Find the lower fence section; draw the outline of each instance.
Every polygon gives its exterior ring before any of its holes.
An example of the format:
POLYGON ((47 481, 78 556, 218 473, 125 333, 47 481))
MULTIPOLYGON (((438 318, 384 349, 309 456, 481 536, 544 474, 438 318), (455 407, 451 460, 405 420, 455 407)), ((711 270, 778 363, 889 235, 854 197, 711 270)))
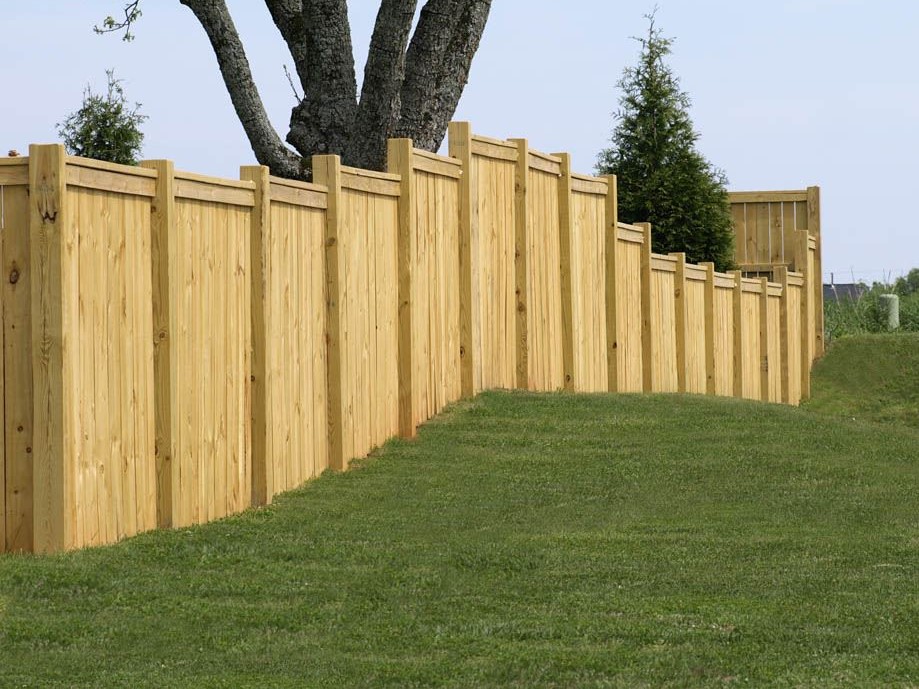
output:
MULTIPOLYGON (((29 158, 0 159, 0 256, 3 268, 0 379, 3 395, 0 453, 0 550, 49 552, 109 543, 151 528, 200 524, 264 503, 331 468, 340 470, 397 434, 405 437, 451 402, 489 388, 598 392, 688 392, 796 404, 808 395, 810 365, 819 347, 818 238, 792 226, 782 237, 794 261, 728 274, 651 251, 652 226, 619 223, 615 180, 573 173, 569 154, 535 152, 523 138, 506 141, 474 135, 466 122, 451 124, 449 157, 416 150, 408 139, 390 141, 387 173, 343 167, 336 156, 316 156, 312 163, 314 183, 277 179, 261 166, 242 167, 237 181, 177 171, 168 160, 128 167, 67 157, 61 146, 32 146, 29 158)), ((752 217, 735 208, 734 214, 751 228, 752 217)), ((736 202, 759 203, 755 193, 736 202)))

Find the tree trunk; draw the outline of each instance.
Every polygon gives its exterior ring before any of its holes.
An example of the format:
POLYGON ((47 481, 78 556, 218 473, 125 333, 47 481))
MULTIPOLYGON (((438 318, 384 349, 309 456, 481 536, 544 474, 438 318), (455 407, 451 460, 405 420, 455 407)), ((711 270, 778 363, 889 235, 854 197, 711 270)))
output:
POLYGON ((418 148, 436 152, 440 145, 463 90, 489 14, 491 0, 426 0, 414 34, 409 40, 418 0, 381 0, 366 64, 360 102, 357 97, 356 76, 346 0, 265 0, 269 12, 291 54, 304 93, 301 102, 292 110, 287 141, 300 155, 286 147, 268 119, 257 90, 245 52, 224 0, 179 0, 191 9, 209 38, 230 97, 258 161, 270 167, 273 174, 292 178, 309 179, 309 158, 316 153, 338 153, 348 165, 381 170, 386 164, 386 141, 390 136, 410 137, 418 148))

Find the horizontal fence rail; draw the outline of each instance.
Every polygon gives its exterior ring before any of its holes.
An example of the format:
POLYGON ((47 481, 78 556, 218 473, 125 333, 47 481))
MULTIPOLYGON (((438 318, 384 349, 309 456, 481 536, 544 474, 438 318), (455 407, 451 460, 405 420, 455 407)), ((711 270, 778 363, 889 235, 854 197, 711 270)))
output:
POLYGON ((264 503, 329 469, 343 470, 393 436, 413 437, 418 426, 453 402, 491 388, 587 392, 681 392, 796 404, 809 395, 811 362, 823 351, 818 190, 738 193, 730 196, 737 238, 736 271, 720 274, 712 264, 690 265, 683 255, 651 252, 652 226, 618 222, 617 179, 577 174, 568 154, 538 152, 524 139, 502 140, 478 136, 465 121, 450 124, 449 157, 416 150, 408 139, 390 140, 386 173, 344 167, 336 155, 313 158, 313 184, 275 178, 262 166, 243 166, 236 181, 178 171, 165 159, 130 167, 68 157, 60 145, 32 146, 28 158, 0 158, 0 253, 3 269, 0 375, 4 401, 0 461, 0 551, 50 552, 108 543, 154 528, 204 523, 264 503))

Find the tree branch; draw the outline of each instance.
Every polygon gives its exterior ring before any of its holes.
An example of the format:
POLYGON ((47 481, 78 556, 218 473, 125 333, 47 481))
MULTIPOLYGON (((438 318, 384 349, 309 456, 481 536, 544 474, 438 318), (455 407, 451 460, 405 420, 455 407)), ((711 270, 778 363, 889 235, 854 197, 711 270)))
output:
POLYGON ((302 87, 307 83, 308 67, 308 58, 307 37, 303 22, 303 8, 301 0, 265 0, 266 5, 273 20, 288 48, 294 61, 295 67, 302 87))
POLYGON ((382 0, 377 16, 369 50, 360 99, 347 154, 348 158, 363 167, 380 170, 385 167, 386 141, 394 132, 400 114, 400 93, 404 76, 405 52, 418 0, 382 0))
POLYGON ((303 178, 304 174, 301 158, 287 149, 270 123, 257 90, 243 46, 224 0, 179 0, 192 11, 206 32, 216 56, 223 79, 237 113, 259 163, 269 166, 274 174, 289 178, 303 178))
POLYGON ((357 106, 357 90, 350 28, 345 0, 303 0, 301 16, 305 39, 304 58, 304 100, 293 109, 287 141, 305 156, 321 153, 345 153, 357 106))
POLYGON ((396 136, 413 136, 417 147, 432 151, 439 148, 467 81, 472 61, 481 39, 490 10, 491 0, 429 0, 424 7, 406 56, 405 77, 401 93, 401 118, 396 130, 396 136))

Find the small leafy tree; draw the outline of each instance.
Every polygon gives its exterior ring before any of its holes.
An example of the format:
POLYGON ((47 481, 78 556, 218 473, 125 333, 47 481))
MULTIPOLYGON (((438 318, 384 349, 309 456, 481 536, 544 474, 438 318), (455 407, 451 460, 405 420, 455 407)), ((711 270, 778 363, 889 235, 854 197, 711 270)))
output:
POLYGON ((665 62, 665 57, 671 53, 672 38, 662 37, 652 14, 648 15, 649 25, 647 37, 638 39, 642 48, 637 66, 625 69, 618 85, 622 92, 616 125, 611 138, 612 146, 599 154, 597 167, 601 174, 617 174, 620 218, 626 222, 651 222, 653 230, 653 249, 658 252, 684 251, 691 262, 712 261, 720 271, 732 266, 733 233, 724 173, 710 164, 695 148, 699 135, 695 132, 688 111, 691 99, 679 87, 679 82, 665 62))
POLYGON ((120 80, 114 78, 114 70, 107 70, 107 91, 105 95, 93 93, 90 87, 86 87, 81 107, 56 126, 68 153, 73 155, 129 165, 137 164, 144 136, 139 127, 148 118, 140 113, 140 104, 136 103, 132 107, 126 100, 120 80))

